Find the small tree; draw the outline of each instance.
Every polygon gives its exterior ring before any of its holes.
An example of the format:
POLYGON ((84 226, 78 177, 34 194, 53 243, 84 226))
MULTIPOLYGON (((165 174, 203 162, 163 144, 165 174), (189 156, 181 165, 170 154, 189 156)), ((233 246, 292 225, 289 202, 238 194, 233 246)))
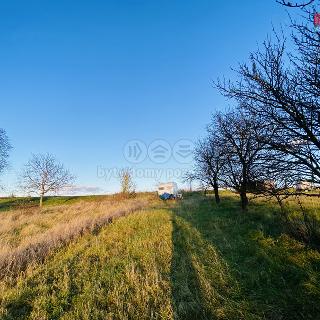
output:
POLYGON ((133 181, 132 173, 130 169, 126 168, 127 169, 123 169, 119 172, 119 176, 121 187, 121 193, 125 195, 129 195, 135 192, 135 185, 133 181))
POLYGON ((72 182, 75 178, 62 164, 58 162, 54 156, 50 154, 39 154, 37 155, 32 155, 32 157, 25 166, 25 167, 21 175, 21 185, 23 189, 29 193, 37 193, 40 197, 40 201, 39 205, 42 206, 43 202, 43 197, 48 193, 55 193, 67 186, 72 182))
POLYGON ((215 128, 211 128, 207 130, 209 134, 207 138, 199 141, 195 149, 194 154, 195 166, 193 171, 189 173, 185 176, 185 180, 191 179, 200 181, 206 190, 209 187, 214 190, 215 200, 218 205, 220 203, 219 188, 219 184, 220 180, 221 172, 223 168, 225 160, 224 155, 224 151, 220 143, 218 136, 215 131, 215 128))

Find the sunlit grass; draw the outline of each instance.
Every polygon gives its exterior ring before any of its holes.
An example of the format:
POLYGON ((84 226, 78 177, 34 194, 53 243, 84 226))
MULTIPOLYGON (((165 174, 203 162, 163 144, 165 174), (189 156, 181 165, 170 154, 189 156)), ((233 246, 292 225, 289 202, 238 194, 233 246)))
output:
POLYGON ((28 316, 33 319, 50 319, 62 317, 66 319, 123 319, 127 317, 138 319, 147 319, 151 317, 168 318, 172 317, 170 277, 170 266, 172 247, 171 239, 172 227, 170 215, 164 210, 156 210, 152 212, 142 212, 121 220, 106 228, 98 236, 90 235, 83 238, 75 244, 63 250, 46 264, 38 269, 30 269, 26 280, 19 281, 17 288, 9 290, 5 288, 2 294, 3 317, 7 319, 23 319, 28 316), (5 317, 5 309, 8 313, 5 317))
POLYGON ((0 277, 9 276, 13 273, 23 270, 27 264, 38 260, 42 260, 53 250, 75 239, 88 231, 94 232, 115 216, 121 216, 143 207, 148 206, 155 200, 153 196, 143 195, 136 198, 117 201, 110 197, 98 199, 100 201, 88 201, 82 200, 74 203, 61 205, 53 205, 47 206, 42 209, 35 207, 29 207, 11 210, 1 213, 2 217, 0 227, 0 277))

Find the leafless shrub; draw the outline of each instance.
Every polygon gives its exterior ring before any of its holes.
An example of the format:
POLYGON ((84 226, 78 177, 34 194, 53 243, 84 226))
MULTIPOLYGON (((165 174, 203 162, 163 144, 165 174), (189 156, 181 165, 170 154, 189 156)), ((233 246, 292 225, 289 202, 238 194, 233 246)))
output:
POLYGON ((127 169, 122 169, 119 173, 119 178, 121 186, 121 197, 124 198, 132 196, 136 195, 135 194, 135 185, 133 180, 132 173, 130 169, 126 168, 127 169))
POLYGON ((320 222, 318 218, 315 214, 310 213, 303 204, 302 200, 300 195, 296 195, 296 199, 299 206, 299 211, 295 214, 289 215, 289 220, 287 225, 292 236, 303 242, 307 243, 308 245, 317 247, 319 250, 320 246, 320 222))

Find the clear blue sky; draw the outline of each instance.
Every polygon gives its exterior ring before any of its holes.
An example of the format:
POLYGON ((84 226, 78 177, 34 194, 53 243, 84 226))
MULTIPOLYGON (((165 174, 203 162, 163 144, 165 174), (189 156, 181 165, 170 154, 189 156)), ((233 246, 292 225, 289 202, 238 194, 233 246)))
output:
MULTIPOLYGON (((233 77, 230 67, 246 59, 250 51, 254 50, 272 30, 272 24, 277 27, 288 22, 287 12, 273 0, 219 1, 126 0, 48 1, 0 1, 0 99, 1 117, 0 126, 6 130, 14 148, 11 153, 9 172, 1 177, 7 193, 15 190, 16 174, 28 159, 31 153, 52 153, 78 176, 76 184, 93 192, 112 192, 119 188, 116 180, 105 181, 97 176, 97 166, 108 168, 122 168, 130 165, 123 156, 123 148, 126 142, 132 139, 139 139, 148 145, 155 139, 161 138, 172 144, 181 138, 195 140, 203 134, 211 113, 229 105, 211 86, 211 81, 219 76, 233 77)), ((172 159, 166 164, 155 164, 147 159, 134 167, 159 169, 188 167, 172 159)), ((157 179, 136 178, 138 190, 153 189, 157 179)))

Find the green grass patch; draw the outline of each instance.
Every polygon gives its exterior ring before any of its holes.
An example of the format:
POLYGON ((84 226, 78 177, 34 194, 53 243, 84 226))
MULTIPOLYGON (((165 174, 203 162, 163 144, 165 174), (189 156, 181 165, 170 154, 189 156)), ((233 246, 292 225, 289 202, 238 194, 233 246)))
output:
MULTIPOLYGON (((96 195, 74 196, 47 196, 43 198, 43 206, 49 206, 64 205, 73 204, 81 201, 90 202, 99 202, 107 200, 119 200, 119 194, 113 194, 111 195, 96 195)), ((0 197, 0 211, 7 211, 12 209, 34 207, 38 207, 40 201, 39 197, 0 197)), ((149 192, 141 192, 134 195, 139 198, 146 196, 152 196, 156 194, 149 192)))
MULTIPOLYGON (((22 208, 33 207, 39 206, 39 197, 7 197, 5 198, 0 198, 0 211, 6 211, 12 209, 22 208)), ((101 197, 106 197, 104 196, 76 196, 72 197, 64 196, 53 196, 49 197, 44 197, 43 204, 45 206, 49 206, 67 204, 71 204, 81 200, 90 201, 94 201, 101 197)))

